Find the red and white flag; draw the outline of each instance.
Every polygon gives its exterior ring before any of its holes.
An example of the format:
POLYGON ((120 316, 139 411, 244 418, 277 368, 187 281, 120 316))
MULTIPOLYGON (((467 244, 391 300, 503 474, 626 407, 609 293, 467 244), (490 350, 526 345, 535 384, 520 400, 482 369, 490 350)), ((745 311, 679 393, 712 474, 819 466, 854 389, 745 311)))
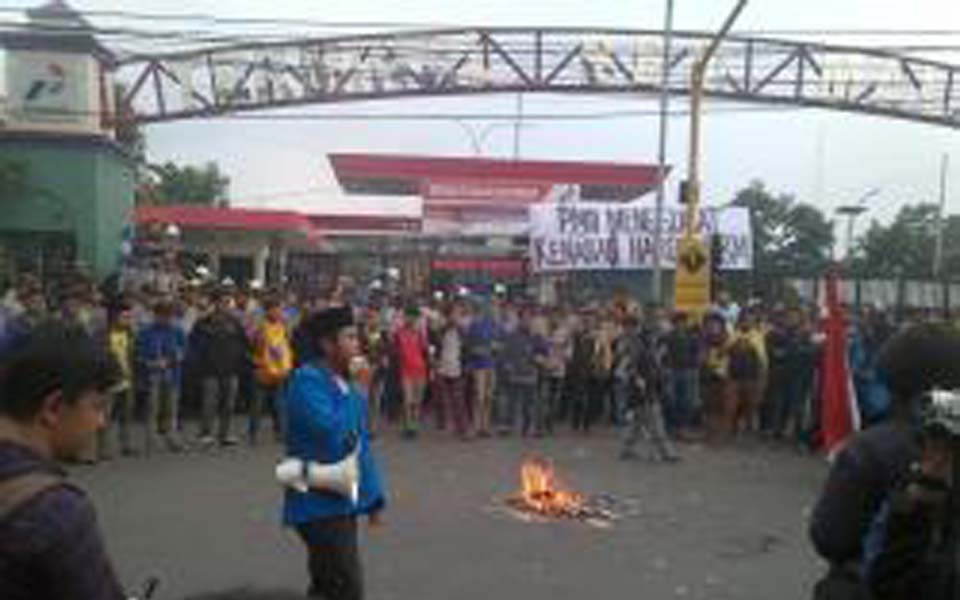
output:
POLYGON ((848 341, 846 316, 840 301, 839 277, 837 268, 830 268, 824 282, 824 307, 826 312, 824 322, 824 349, 822 358, 820 387, 821 399, 821 446, 831 459, 842 448, 844 443, 860 426, 860 418, 848 358, 848 341))

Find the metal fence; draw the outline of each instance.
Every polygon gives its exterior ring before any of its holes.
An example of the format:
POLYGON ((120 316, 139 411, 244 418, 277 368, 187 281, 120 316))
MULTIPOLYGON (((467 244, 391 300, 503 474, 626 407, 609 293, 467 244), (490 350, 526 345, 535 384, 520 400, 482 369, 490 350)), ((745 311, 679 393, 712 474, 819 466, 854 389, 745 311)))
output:
MULTIPOLYGON (((918 309, 960 311, 960 283, 899 279, 886 280, 870 279, 847 279, 841 281, 840 292, 842 301, 853 306, 870 305, 885 309, 918 309)), ((790 279, 787 283, 802 299, 816 302, 823 287, 823 281, 816 279, 790 279)))

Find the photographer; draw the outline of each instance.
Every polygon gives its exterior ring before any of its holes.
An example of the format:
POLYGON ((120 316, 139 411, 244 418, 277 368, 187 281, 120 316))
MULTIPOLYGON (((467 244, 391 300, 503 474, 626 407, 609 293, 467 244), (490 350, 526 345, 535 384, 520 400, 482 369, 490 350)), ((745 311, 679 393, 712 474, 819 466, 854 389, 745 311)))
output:
POLYGON ((951 597, 953 572, 949 562, 955 541, 949 533, 949 491, 954 442, 922 406, 934 389, 960 389, 960 330, 942 324, 923 324, 902 332, 883 347, 877 362, 878 372, 893 393, 893 410, 890 419, 856 435, 837 456, 813 513, 810 535, 817 552, 830 563, 830 573, 815 587, 816 600, 863 599, 885 600, 904 598, 938 599, 951 597))

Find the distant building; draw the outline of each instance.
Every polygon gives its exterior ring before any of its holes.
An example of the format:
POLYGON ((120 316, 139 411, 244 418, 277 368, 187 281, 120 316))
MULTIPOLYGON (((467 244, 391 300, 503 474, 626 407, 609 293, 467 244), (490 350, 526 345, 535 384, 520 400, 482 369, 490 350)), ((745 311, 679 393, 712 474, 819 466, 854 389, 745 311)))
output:
POLYGON ((241 283, 255 280, 270 285, 282 282, 301 288, 321 290, 342 276, 364 284, 379 280, 384 284, 389 272, 398 273, 404 288, 422 292, 464 286, 484 294, 500 284, 522 292, 527 284, 527 210, 536 202, 589 200, 624 201, 640 198, 657 184, 657 166, 633 164, 354 154, 334 154, 328 158, 343 194, 300 202, 312 207, 302 212, 180 206, 137 208, 136 221, 140 224, 175 224, 180 229, 182 250, 196 264, 204 264, 215 276, 241 283))

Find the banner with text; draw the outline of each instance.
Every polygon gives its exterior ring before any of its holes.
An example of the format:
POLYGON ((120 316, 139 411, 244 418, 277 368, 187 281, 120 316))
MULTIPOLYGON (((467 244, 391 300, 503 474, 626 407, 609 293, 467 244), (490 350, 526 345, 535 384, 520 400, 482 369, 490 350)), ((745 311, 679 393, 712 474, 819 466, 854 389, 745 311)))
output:
MULTIPOLYGON (((543 203, 530 206, 530 250, 531 268, 535 272, 582 270, 624 270, 653 268, 656 214, 655 207, 596 202, 577 202, 573 203, 543 203)), ((703 209, 700 214, 698 233, 708 242, 713 234, 718 234, 723 248, 723 270, 750 270, 754 261, 749 211, 739 206, 718 209, 703 209)), ((672 269, 675 264, 678 237, 682 236, 685 220, 685 208, 674 206, 663 209, 661 255, 663 268, 672 269)))

